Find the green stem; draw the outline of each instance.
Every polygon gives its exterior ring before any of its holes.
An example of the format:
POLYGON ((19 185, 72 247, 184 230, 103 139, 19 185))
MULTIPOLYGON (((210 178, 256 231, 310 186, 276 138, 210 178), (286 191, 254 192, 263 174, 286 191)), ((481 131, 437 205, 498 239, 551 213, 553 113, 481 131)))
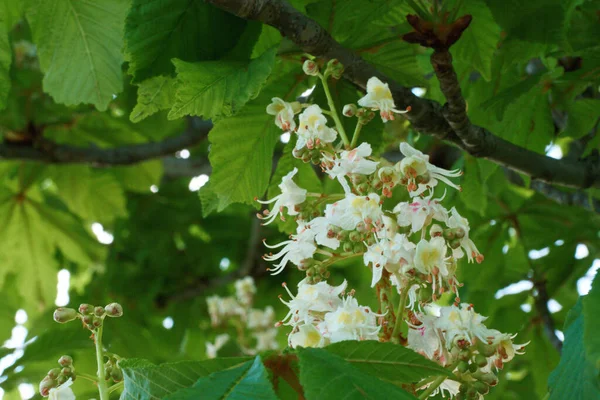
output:
POLYGON ((429 395, 439 387, 447 377, 448 376, 439 376, 426 390, 419 395, 418 399, 422 400, 426 399, 429 395))
MULTIPOLYGON (((443 383, 448 377, 449 376, 438 376, 429 386, 425 391, 420 394, 418 398, 421 400, 425 399, 443 383)), ((448 368, 451 372, 454 371, 454 370, 460 361, 461 360, 457 360, 457 361, 450 365, 448 368)), ((426 384, 426 380, 425 382, 421 382, 426 384)))
POLYGON ((95 383, 97 382, 97 378, 93 376, 86 373, 77 372, 76 376, 90 381, 95 383))
POLYGON ((108 393, 111 393, 115 391, 124 386, 124 382, 122 381, 120 382, 115 384, 108 389, 108 393))
POLYGON ((406 305, 406 301, 408 296, 408 291, 410 287, 410 284, 404 288, 401 293, 400 298, 398 309, 396 313, 396 319, 394 327, 392 334, 392 342, 399 343, 400 333, 402 327, 402 323, 404 319, 404 314, 406 305))
POLYGON ((364 125, 359 122, 358 121, 354 132, 353 135, 350 147, 353 148, 355 147, 359 137, 361 130, 363 126, 364 125))
POLYGON ((104 362, 104 357, 102 343, 102 338, 103 326, 98 327, 95 333, 95 339, 96 357, 98 369, 97 373, 98 379, 97 385, 100 397, 100 400, 109 400, 109 395, 108 391, 105 377, 104 362))
POLYGON ((335 123, 342 140, 347 148, 350 147, 350 141, 349 141, 341 121, 339 117, 332 97, 327 83, 327 79, 321 74, 318 74, 319 77, 322 83, 329 107, 331 111, 331 116, 335 123))

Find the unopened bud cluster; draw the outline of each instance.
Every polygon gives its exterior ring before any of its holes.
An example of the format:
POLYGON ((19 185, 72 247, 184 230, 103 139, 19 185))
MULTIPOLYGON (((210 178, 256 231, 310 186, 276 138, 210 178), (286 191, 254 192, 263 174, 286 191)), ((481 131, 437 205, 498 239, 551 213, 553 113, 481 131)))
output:
POLYGON ((70 386, 76 379, 75 369, 73 365, 73 359, 67 355, 63 355, 58 361, 59 367, 51 369, 40 383, 39 388, 40 395, 44 397, 60 398, 59 393, 72 393, 70 386))
MULTIPOLYGON (((277 350, 279 347, 276 340, 277 331, 274 326, 275 320, 274 310, 270 305, 264 309, 253 308, 254 298, 257 290, 252 277, 246 277, 235 282, 235 295, 223 297, 214 295, 207 298, 207 304, 212 326, 224 330, 231 327, 236 328, 237 342, 244 354, 253 355, 265 350, 277 350)), ((215 358, 218 352, 230 339, 230 334, 224 333, 216 336, 214 343, 206 342, 206 353, 208 358, 215 358)))
MULTIPOLYGON (((318 347, 341 340, 373 340, 401 342, 453 371, 460 382, 447 381, 432 392, 449 391, 451 395, 471 399, 484 394, 498 381, 494 372, 522 351, 524 345, 513 345, 513 336, 486 328, 482 323, 484 318, 475 313, 472 306, 461 304, 457 274, 460 259, 481 263, 484 259, 471 238, 469 222, 454 207, 449 210, 443 205, 446 191, 436 190, 443 186, 461 191, 453 180, 463 175, 460 170, 447 170, 432 164, 428 156, 405 142, 400 144, 401 160, 394 164, 373 156, 371 145, 357 140, 363 125, 368 124, 378 113, 384 123, 409 110, 398 111, 388 84, 373 76, 367 83, 365 96, 343 107, 341 115, 358 118, 352 142, 346 137, 336 109, 322 110, 318 104, 302 104, 301 109, 276 97, 266 110, 275 117, 275 125, 294 134, 293 156, 321 167, 324 174, 340 183, 340 191, 332 194, 310 193, 295 182, 297 167, 285 175, 278 187, 282 193, 263 203, 271 206, 258 215, 266 225, 289 216, 295 220, 296 227, 287 240, 275 245, 264 244, 273 251, 263 256, 265 260, 273 263, 269 270, 276 276, 292 263, 307 276, 298 286, 298 294, 294 295, 285 287, 292 299, 284 302, 291 311, 278 325, 290 325, 289 346, 318 347), (377 313, 358 305, 353 292, 343 297, 346 284, 331 287, 326 281, 329 277, 328 268, 337 261, 359 256, 372 273, 371 287, 376 287, 381 308, 377 313), (442 308, 440 316, 422 313, 446 293, 453 293, 454 306, 442 308), (397 310, 390 307, 389 294, 379 295, 393 286, 401 300, 397 310), (400 188, 409 199, 390 206, 383 204, 400 188), (398 337, 406 323, 408 327, 408 339, 398 337)), ((329 61, 322 76, 315 61, 309 60, 302 66, 306 74, 319 76, 328 94, 327 77, 341 78, 344 67, 336 60, 329 61)), ((334 106, 328 97, 329 107, 334 106)))
POLYGON ((118 360, 115 356, 111 355, 112 356, 108 356, 108 359, 104 365, 105 373, 105 380, 109 381, 111 380, 115 383, 121 382, 123 379, 123 373, 121 369, 118 365, 118 360))
POLYGON ((70 308, 60 307, 56 309, 53 315, 54 320, 59 323, 66 323, 77 319, 81 320, 85 328, 93 331, 102 326, 104 318, 109 317, 114 318, 123 316, 123 309, 121 305, 117 303, 110 303, 104 307, 100 306, 95 306, 83 303, 79 306, 78 310, 70 308))

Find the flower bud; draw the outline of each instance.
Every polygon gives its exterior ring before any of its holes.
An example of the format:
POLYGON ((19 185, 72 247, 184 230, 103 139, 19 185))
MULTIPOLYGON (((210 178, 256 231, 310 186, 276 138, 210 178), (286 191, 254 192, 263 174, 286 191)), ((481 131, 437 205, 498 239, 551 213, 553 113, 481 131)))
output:
POLYGON ((97 328, 101 326, 102 324, 103 319, 99 317, 94 316, 92 324, 94 328, 97 328))
POLYGON ((63 375, 69 377, 72 373, 72 369, 68 367, 64 367, 61 371, 61 375, 63 375))
POLYGON ((84 303, 79 306, 79 312, 84 315, 90 314, 93 312, 94 308, 94 306, 87 304, 84 303))
POLYGON ((355 231, 351 231, 349 235, 349 239, 354 242, 360 242, 362 239, 362 235, 359 233, 355 231))
POLYGON ((353 252, 358 254, 364 251, 365 251, 364 244, 361 242, 357 242, 359 243, 355 243, 353 247, 353 252))
POLYGON ((121 382, 123 379, 123 374, 120 368, 113 368, 113 369, 110 375, 114 382, 121 382))
POLYGON ((498 380, 495 374, 490 372, 488 373, 484 373, 477 379, 491 386, 496 386, 498 382, 498 380))
POLYGON ((461 373, 465 373, 467 372, 469 368, 469 364, 465 361, 460 361, 457 366, 458 371, 461 373))
POLYGON ((435 237, 442 236, 443 230, 443 229, 440 225, 436 224, 433 224, 430 229, 430 235, 432 238, 435 237))
POLYGON ((85 315, 82 319, 84 323, 85 324, 89 326, 93 324, 93 318, 95 318, 91 315, 85 315))
POLYGON ((488 385, 482 382, 477 381, 472 383, 472 385, 475 390, 481 394, 484 395, 490 392, 488 391, 490 390, 488 385))
POLYGON ((70 367, 73 363, 73 358, 67 355, 62 355, 58 361, 58 363, 63 367, 70 367))
POLYGON ((306 75, 313 76, 317 76, 319 72, 319 69, 317 63, 312 60, 308 59, 303 63, 303 70, 306 75))
POLYGON ((478 371, 479 367, 476 364, 472 363, 470 364, 469 365, 469 371, 470 373, 474 373, 478 371))
POLYGON ((47 377, 52 379, 56 379, 59 375, 61 371, 60 368, 53 368, 47 373, 47 377))
POLYGON ((476 364, 480 367, 485 367, 488 363, 487 359, 484 355, 480 354, 477 354, 474 358, 473 360, 475 364, 476 364))
POLYGON ((55 321, 59 323, 66 323, 71 321, 77 318, 78 314, 76 310, 69 308, 60 307, 55 310, 55 311, 53 316, 55 321))
POLYGON ((477 347, 479 351, 482 355, 486 357, 490 357, 495 354, 497 350, 495 346, 486 344, 480 341, 477 347))
POLYGON ((356 115, 357 109, 358 109, 356 105, 351 103, 352 104, 346 104, 343 108, 342 114, 347 117, 352 117, 356 115))
POLYGON ((61 375, 60 375, 57 380, 58 385, 61 385, 65 383, 69 378, 67 376, 61 375))
POLYGON ((448 244, 452 249, 456 249, 461 246, 460 239, 455 239, 450 241, 449 242, 448 244))
POLYGON ((112 317, 121 317, 123 314, 123 310, 122 306, 118 303, 109 303, 105 308, 105 309, 107 316, 112 317))
POLYGON ((453 229, 455 237, 459 239, 462 239, 465 235, 465 231, 461 228, 457 228, 453 229))
POLYGON ((353 244, 350 242, 345 242, 343 245, 343 251, 346 252, 353 252, 354 248, 353 244))
POLYGON ((336 59, 332 59, 327 63, 327 67, 325 72, 325 76, 331 76, 335 79, 339 79, 343 76, 344 69, 343 65, 336 59))
POLYGON ((363 183, 356 186, 357 191, 361 194, 365 194, 369 192, 370 190, 370 188, 368 184, 367 183, 363 183))
POLYGON ((99 306, 98 306, 94 308, 94 315, 98 317, 103 317, 105 314, 105 309, 103 307, 99 306))
POLYGON ((466 394, 467 399, 478 399, 479 397, 479 395, 476 389, 472 387, 470 388, 469 388, 466 394))
POLYGON ((48 377, 46 377, 41 381, 39 385, 39 389, 40 395, 44 397, 48 397, 50 389, 51 389, 57 386, 57 381, 48 377))

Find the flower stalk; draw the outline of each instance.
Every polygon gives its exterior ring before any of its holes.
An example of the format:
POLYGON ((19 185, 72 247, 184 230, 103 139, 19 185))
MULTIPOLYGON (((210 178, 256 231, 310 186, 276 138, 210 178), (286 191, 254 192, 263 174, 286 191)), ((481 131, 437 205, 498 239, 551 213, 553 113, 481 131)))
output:
POLYGON ((101 324, 96 330, 94 334, 96 354, 97 367, 98 367, 97 373, 98 379, 97 384, 100 397, 100 400, 109 400, 109 394, 106 379, 104 365, 104 354, 103 350, 102 341, 103 326, 101 324))
POLYGON ((335 123, 337 129, 339 133, 346 148, 351 148, 351 145, 344 128, 335 106, 335 102, 334 102, 328 85, 327 80, 323 75, 319 73, 319 77, 323 86, 324 91, 326 96, 329 107, 331 111, 331 116, 335 123))

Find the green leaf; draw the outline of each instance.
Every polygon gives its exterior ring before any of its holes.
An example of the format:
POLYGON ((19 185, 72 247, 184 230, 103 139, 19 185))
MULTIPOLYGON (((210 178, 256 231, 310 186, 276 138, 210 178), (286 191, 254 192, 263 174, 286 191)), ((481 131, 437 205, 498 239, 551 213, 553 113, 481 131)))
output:
POLYGON ((110 171, 94 170, 88 167, 72 166, 62 166, 53 169, 52 178, 59 189, 58 193, 70 210, 87 221, 111 222, 116 217, 123 217, 127 216, 125 193, 120 183, 110 171))
POLYGON ((597 273, 592 284, 591 290, 587 296, 583 297, 583 312, 584 326, 583 339, 588 361, 597 369, 600 369, 600 337, 598 334, 600 327, 600 274, 597 273))
POLYGON ((492 63, 499 39, 501 29, 496 23, 491 12, 483 0, 472 0, 464 3, 461 13, 471 14, 473 19, 470 25, 463 33, 458 41, 452 48, 452 52, 455 58, 468 63, 481 74, 484 79, 490 81, 492 72, 492 63))
POLYGON ((209 156, 213 171, 211 177, 211 189, 220 197, 219 212, 228 205, 235 202, 254 204, 254 198, 262 196, 267 187, 272 166, 272 157, 273 147, 281 134, 281 130, 275 126, 273 116, 267 114, 265 110, 272 97, 285 97, 286 88, 293 84, 293 77, 296 72, 295 66, 293 72, 288 69, 282 72, 274 73, 261 93, 255 100, 251 101, 235 116, 218 121, 209 134, 211 149, 209 156))
POLYGON ((581 99, 569 103, 567 108, 568 116, 567 123, 562 135, 569 136, 576 139, 588 134, 596 125, 600 116, 600 100, 590 99, 581 99))
POLYGON ((328 399, 332 398, 355 399, 416 399, 412 395, 392 384, 365 373, 340 357, 323 349, 313 348, 307 348, 298 350, 300 365, 300 381, 304 389, 306 399, 328 399))
POLYGON ((22 18, 24 10, 24 0, 0 0, 0 16, 2 16, 3 24, 0 24, 0 32, 9 31, 13 28, 16 23, 22 18))
POLYGON ((203 1, 189 0, 134 0, 127 18, 125 29, 126 52, 129 58, 129 73, 134 76, 133 82, 138 83, 157 75, 171 75, 174 71, 171 60, 175 58, 188 62, 219 59, 234 47, 246 26, 246 22, 203 1))
POLYGON ((175 119, 187 115, 200 116, 206 119, 212 119, 234 115, 250 100, 256 97, 270 74, 275 60, 276 48, 273 48, 249 63, 217 61, 213 62, 188 63, 177 59, 173 60, 177 71, 177 85, 176 100, 169 114, 169 119, 175 119))
POLYGON ((4 190, 0 198, 0 215, 4 222, 0 228, 0 241, 5 249, 0 257, 3 267, 0 271, 0 283, 11 270, 16 273, 19 292, 25 301, 23 306, 32 316, 40 310, 40 305, 48 306, 54 303, 56 293, 57 269, 58 264, 54 257, 56 250, 59 249, 67 259, 86 265, 95 262, 101 257, 103 250, 99 243, 82 227, 80 222, 70 214, 42 202, 40 195, 33 187, 27 190, 15 191, 4 190))
POLYGON ((6 30, 7 23, 5 15, 0 15, 0 110, 4 109, 7 105, 7 101, 11 86, 10 71, 10 67, 12 60, 12 50, 6 30))
POLYGON ((249 361, 239 366, 221 371, 215 372, 206 377, 200 378, 192 387, 181 390, 167 397, 168 400, 191 400, 200 398, 210 400, 219 400, 223 399, 240 400, 251 398, 256 399, 273 400, 277 399, 270 382, 268 374, 262 363, 261 359, 258 355, 254 360, 249 361))
MULTIPOLYGON (((600 381, 598 378, 598 370, 588 356, 584 343, 584 330, 585 318, 582 313, 584 306, 580 300, 575 307, 569 312, 568 320, 565 324, 565 339, 560 363, 550 376, 548 383, 550 394, 549 400, 581 400, 596 399, 600 398, 600 381)), ((598 315, 594 315, 595 320, 598 315)))
POLYGON ((135 123, 140 121, 152 115, 161 110, 168 109, 172 106, 175 101, 175 79, 163 76, 156 76, 140 83, 138 89, 137 103, 130 115, 130 120, 135 123))
POLYGON ((507 108, 518 99, 532 90, 539 82, 542 76, 541 73, 537 75, 534 75, 502 91, 479 105, 483 111, 495 111, 497 119, 502 119, 507 108))
POLYGON ((44 90, 52 96, 56 102, 68 105, 76 105, 82 103, 92 103, 100 110, 105 110, 115 94, 122 90, 122 79, 121 66, 123 59, 121 52, 124 20, 129 5, 129 1, 117 0, 104 0, 101 4, 87 0, 33 0, 26 15, 30 23, 34 40, 36 44, 41 67, 45 74, 43 81, 44 90))
POLYGON ((462 192, 460 198, 467 208, 478 213, 483 216, 486 210, 488 201, 487 192, 487 188, 484 177, 479 164, 475 158, 469 156, 465 156, 465 160, 464 175, 461 179, 462 192))
POLYGON ((249 359, 241 357, 239 358, 221 358, 202 361, 186 361, 156 365, 146 360, 140 359, 127 359, 119 363, 124 375, 124 390, 120 398, 124 400, 131 399, 161 399, 182 389, 192 386, 199 378, 207 376, 214 372, 241 365, 249 359))
POLYGON ((396 344, 373 341, 343 341, 327 346, 325 350, 342 358, 366 374, 373 375, 385 380, 397 383, 412 383, 433 375, 443 375, 452 376, 451 372, 410 349, 396 344))

